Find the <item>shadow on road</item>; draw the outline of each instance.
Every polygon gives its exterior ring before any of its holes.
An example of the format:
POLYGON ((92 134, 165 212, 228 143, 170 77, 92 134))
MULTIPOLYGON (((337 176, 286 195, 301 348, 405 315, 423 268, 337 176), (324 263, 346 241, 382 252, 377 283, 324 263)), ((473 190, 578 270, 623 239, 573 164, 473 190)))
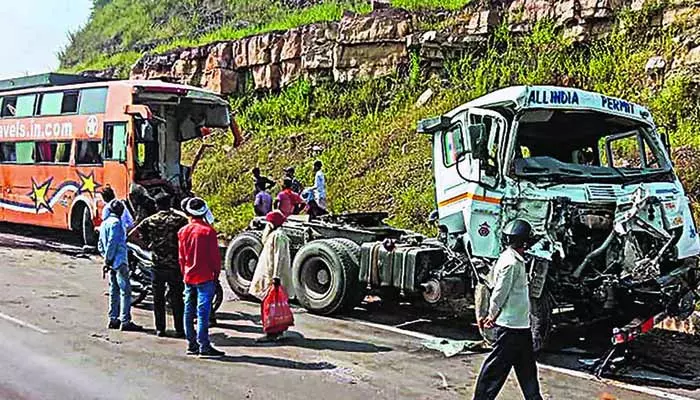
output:
POLYGON ((326 370, 335 369, 336 366, 327 362, 318 362, 308 363, 279 358, 269 357, 243 356, 233 356, 228 355, 218 358, 213 358, 213 360, 217 361, 233 363, 246 363, 279 368, 302 370, 326 370))
POLYGON ((62 230, 18 224, 0 223, 0 246, 12 248, 40 250, 60 253, 75 257, 89 257, 85 253, 78 235, 73 232, 62 230))
POLYGON ((227 347, 279 347, 290 346, 310 349, 315 350, 328 350, 342 352, 367 353, 374 353, 387 352, 392 350, 390 347, 378 346, 371 343, 334 339, 309 339, 297 332, 288 332, 285 338, 276 342, 260 343, 256 342, 254 338, 248 338, 229 336, 222 333, 217 333, 210 335, 212 342, 218 346, 227 347))

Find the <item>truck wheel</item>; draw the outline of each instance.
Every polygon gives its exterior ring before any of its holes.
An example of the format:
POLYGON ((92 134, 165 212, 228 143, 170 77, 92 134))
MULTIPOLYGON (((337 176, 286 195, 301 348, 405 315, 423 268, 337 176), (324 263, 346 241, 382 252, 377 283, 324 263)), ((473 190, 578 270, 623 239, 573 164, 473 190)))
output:
POLYGON ((345 309, 350 309, 357 305, 361 294, 358 280, 359 276, 359 269, 357 253, 353 254, 353 245, 357 250, 357 245, 341 239, 326 239, 311 242, 301 248, 294 260, 292 270, 292 278, 297 298, 300 304, 311 312, 323 315, 330 315, 345 309))
POLYGON ((95 246, 98 240, 98 236, 94 226, 90 208, 84 205, 82 212, 82 235, 83 241, 86 246, 95 246))
POLYGON ((263 246, 261 238, 263 233, 255 231, 248 231, 237 236, 232 240, 227 249, 225 257, 225 265, 226 277, 229 285, 232 290, 239 298, 243 299, 256 301, 257 299, 248 293, 250 286, 257 264, 259 256, 262 251, 263 246))
POLYGON ((533 340, 533 348, 536 353, 545 348, 548 342, 552 328, 552 322, 553 304, 552 299, 548 291, 545 288, 539 298, 530 298, 530 322, 533 340))
MULTIPOLYGON (((485 285, 478 283, 474 291, 475 313, 477 323, 482 318, 488 316, 488 312, 491 292, 485 285)), ((493 329, 479 328, 479 332, 487 344, 492 345, 495 341, 495 335, 493 329)))

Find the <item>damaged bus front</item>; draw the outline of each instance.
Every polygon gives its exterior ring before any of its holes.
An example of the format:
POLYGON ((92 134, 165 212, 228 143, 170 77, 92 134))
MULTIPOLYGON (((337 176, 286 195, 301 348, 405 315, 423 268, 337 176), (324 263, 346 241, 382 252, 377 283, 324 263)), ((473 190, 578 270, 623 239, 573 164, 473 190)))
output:
POLYGON ((684 317, 694 310, 695 267, 700 245, 688 199, 670 161, 667 140, 657 132, 650 113, 639 105, 594 93, 569 88, 549 87, 512 87, 500 90, 466 104, 442 117, 421 122, 419 130, 433 135, 435 179, 441 237, 453 252, 465 254, 471 263, 472 281, 483 283, 476 288, 477 313, 483 307, 490 283, 488 271, 502 249, 500 229, 515 218, 526 219, 534 228, 533 245, 529 251, 533 330, 536 343, 545 343, 551 327, 551 316, 553 307, 572 307, 578 323, 609 317, 645 318, 663 310, 670 315, 684 317))

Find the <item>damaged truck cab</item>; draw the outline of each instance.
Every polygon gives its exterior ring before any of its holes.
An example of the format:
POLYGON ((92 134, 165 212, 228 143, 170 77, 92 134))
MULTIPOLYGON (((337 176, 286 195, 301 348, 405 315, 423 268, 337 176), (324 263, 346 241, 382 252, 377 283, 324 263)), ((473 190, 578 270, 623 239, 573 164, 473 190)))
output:
POLYGON ((650 113, 643 107, 627 101, 576 89, 544 86, 520 86, 499 90, 470 102, 440 117, 419 122, 419 132, 432 135, 436 196, 441 236, 451 251, 466 255, 472 265, 472 281, 476 281, 476 308, 479 315, 488 296, 490 266, 502 251, 500 229, 517 217, 533 225, 534 237, 529 253, 530 290, 535 340, 546 341, 550 328, 552 307, 572 306, 579 323, 609 316, 626 317, 647 316, 654 312, 665 311, 672 315, 687 316, 694 308, 694 270, 700 245, 688 198, 671 164, 667 139, 658 133, 650 113))
MULTIPOLYGON (((283 226, 291 240, 293 288, 301 305, 315 313, 330 314, 354 308, 366 294, 377 294, 384 299, 398 298, 458 313, 473 299, 478 316, 487 307, 492 267, 502 250, 501 229, 513 219, 523 218, 533 226, 534 234, 527 262, 530 283, 532 328, 536 347, 542 347, 551 331, 553 309, 564 310, 578 324, 613 317, 615 321, 649 317, 661 312, 674 316, 688 316, 694 306, 696 256, 700 253, 700 244, 686 194, 671 166, 667 141, 658 134, 649 112, 639 105, 595 93, 570 88, 521 86, 499 90, 470 102, 442 116, 418 122, 418 132, 431 136, 437 212, 430 216, 440 229, 436 239, 385 225, 386 213, 330 215, 311 220, 292 217, 283 226)), ((264 221, 254 219, 250 229, 232 240, 225 258, 227 276, 233 291, 245 297, 261 250, 264 221)))

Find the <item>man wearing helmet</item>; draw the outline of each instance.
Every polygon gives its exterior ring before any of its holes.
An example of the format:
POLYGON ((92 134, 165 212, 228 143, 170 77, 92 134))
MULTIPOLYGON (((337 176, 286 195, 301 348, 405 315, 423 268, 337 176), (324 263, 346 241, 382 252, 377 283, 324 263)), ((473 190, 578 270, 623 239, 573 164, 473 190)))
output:
POLYGON ((507 224, 503 232, 505 249, 492 269, 493 279, 493 287, 490 299, 488 316, 480 319, 477 324, 485 328, 493 328, 495 339, 492 351, 484 362, 476 384, 474 400, 488 400, 495 399, 506 380, 511 368, 515 369, 516 376, 526 400, 542 400, 540 391, 530 329, 528 280, 523 257, 529 241, 532 229, 529 223, 519 218, 507 224))

